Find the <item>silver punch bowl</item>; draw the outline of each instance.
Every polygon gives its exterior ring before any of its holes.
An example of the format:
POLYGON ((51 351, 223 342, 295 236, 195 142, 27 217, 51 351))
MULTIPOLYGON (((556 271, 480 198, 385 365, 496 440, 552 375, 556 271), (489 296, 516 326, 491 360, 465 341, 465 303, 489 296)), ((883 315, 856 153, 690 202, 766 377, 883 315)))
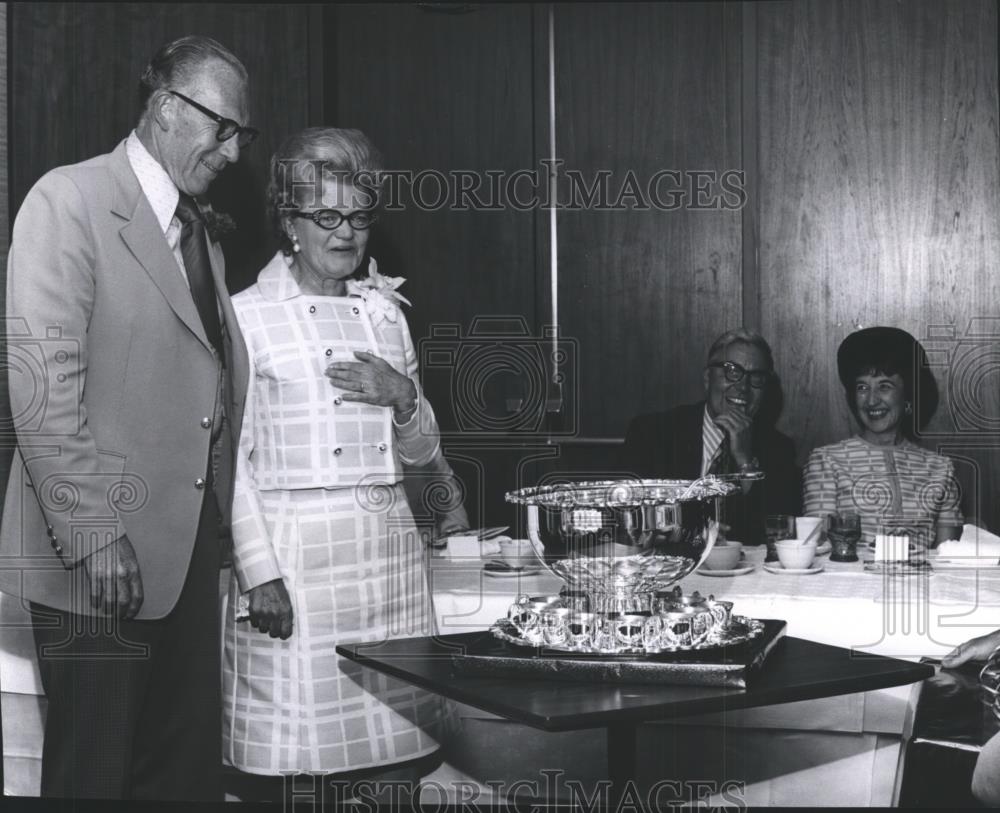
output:
POLYGON ((606 588, 643 592, 654 586, 660 588, 683 578, 698 566, 714 544, 718 528, 719 510, 722 499, 740 487, 730 479, 707 477, 696 481, 674 480, 624 480, 565 483, 525 488, 505 494, 508 502, 527 506, 528 532, 537 556, 571 585, 586 590, 604 575, 606 588), (568 561, 582 558, 592 560, 588 563, 568 561), (651 556, 654 561, 640 563, 640 559, 651 556))

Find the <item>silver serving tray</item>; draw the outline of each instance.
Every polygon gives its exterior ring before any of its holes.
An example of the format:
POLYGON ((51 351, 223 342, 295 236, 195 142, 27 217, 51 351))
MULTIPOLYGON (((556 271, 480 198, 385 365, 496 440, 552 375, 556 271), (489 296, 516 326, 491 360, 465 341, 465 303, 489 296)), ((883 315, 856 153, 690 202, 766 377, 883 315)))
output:
POLYGON ((658 656, 664 653, 707 650, 745 643, 761 635, 764 630, 764 623, 759 620, 737 615, 733 615, 728 626, 723 630, 715 630, 699 645, 666 647, 653 651, 648 651, 644 648, 624 648, 612 653, 588 647, 576 647, 565 645, 549 645, 540 636, 536 638, 524 638, 508 619, 499 619, 489 630, 496 638, 520 647, 532 648, 569 654, 594 656, 611 659, 624 657, 628 658, 658 656))

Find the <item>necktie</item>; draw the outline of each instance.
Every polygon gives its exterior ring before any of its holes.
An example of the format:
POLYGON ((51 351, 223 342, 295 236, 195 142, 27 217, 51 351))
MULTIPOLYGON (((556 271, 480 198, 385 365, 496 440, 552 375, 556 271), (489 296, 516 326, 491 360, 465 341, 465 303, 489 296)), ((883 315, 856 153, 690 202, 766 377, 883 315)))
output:
POLYGON ((223 356, 223 348, 221 326, 218 313, 215 287, 209 257, 205 224, 198 206, 192 197, 181 192, 175 214, 182 224, 180 240, 181 251, 193 299, 209 341, 217 352, 221 360, 223 356))
POLYGON ((710 465, 707 473, 714 475, 721 475, 730 473, 731 461, 731 455, 728 435, 725 435, 710 465))

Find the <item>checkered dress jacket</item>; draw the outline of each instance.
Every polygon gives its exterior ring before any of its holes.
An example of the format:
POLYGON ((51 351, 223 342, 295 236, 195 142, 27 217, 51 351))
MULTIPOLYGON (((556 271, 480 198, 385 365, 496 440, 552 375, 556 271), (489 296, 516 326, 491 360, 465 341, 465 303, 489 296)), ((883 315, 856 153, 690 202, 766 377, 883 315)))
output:
POLYGON ((232 527, 235 570, 242 592, 281 576, 262 518, 258 491, 327 488, 358 488, 359 505, 377 498, 377 492, 363 493, 369 485, 401 483, 403 477, 401 463, 424 465, 440 452, 435 416, 416 379, 417 361, 409 330, 400 308, 395 322, 383 320, 375 326, 359 298, 304 295, 290 272, 285 256, 279 252, 263 269, 256 284, 232 298, 246 343, 251 370, 246 409, 238 453, 232 527), (323 372, 333 361, 355 361, 354 351, 371 351, 414 380, 418 394, 418 408, 406 424, 396 424, 390 408, 347 401, 323 372))

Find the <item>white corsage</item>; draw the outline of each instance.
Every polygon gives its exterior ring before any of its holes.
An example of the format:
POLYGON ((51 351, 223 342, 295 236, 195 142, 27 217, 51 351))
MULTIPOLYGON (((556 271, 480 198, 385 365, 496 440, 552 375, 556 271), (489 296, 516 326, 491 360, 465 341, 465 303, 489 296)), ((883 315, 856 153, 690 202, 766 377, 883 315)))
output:
POLYGON ((364 301, 366 310, 373 325, 377 326, 384 320, 396 323, 400 302, 412 307, 411 302, 395 290, 406 281, 404 277, 387 277, 378 273, 376 260, 370 257, 368 278, 361 280, 347 280, 347 294, 359 296, 364 301))

